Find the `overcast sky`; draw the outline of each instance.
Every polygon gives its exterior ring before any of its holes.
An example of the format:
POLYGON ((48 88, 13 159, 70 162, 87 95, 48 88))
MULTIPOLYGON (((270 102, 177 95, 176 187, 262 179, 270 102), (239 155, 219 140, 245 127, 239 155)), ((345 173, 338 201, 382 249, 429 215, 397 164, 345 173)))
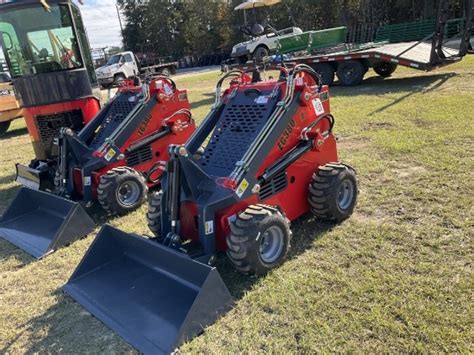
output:
POLYGON ((92 48, 99 48, 109 46, 121 46, 121 38, 120 27, 115 5, 117 0, 83 0, 84 5, 80 6, 83 18, 91 45, 92 48))

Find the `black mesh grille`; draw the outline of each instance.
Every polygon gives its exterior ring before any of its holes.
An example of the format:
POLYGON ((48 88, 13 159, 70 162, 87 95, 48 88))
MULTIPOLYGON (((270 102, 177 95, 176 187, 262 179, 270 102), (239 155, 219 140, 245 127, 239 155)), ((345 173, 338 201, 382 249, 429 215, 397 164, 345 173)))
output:
POLYGON ((152 160, 153 156, 152 150, 150 145, 139 149, 139 150, 132 152, 134 153, 127 154, 126 158, 127 164, 127 165, 132 167, 143 163, 152 160))
POLYGON ((288 182, 287 175, 285 171, 283 171, 274 177, 273 179, 261 186, 261 189, 259 195, 260 200, 263 200, 283 190, 288 186, 288 182))
POLYGON ((122 93, 115 99, 107 114, 98 130, 95 135, 89 147, 95 149, 99 147, 103 144, 105 139, 111 136, 116 129, 130 113, 135 107, 138 104, 139 100, 134 93, 122 93), (135 95, 134 99, 130 98, 135 95))
POLYGON ((45 115, 39 115, 35 116, 36 123, 38 128, 40 137, 42 144, 48 147, 52 144, 54 138, 58 137, 60 128, 64 127, 68 127, 77 132, 82 129, 84 125, 83 120, 82 111, 79 109, 76 110, 68 111, 55 114, 45 115))
POLYGON ((234 168, 236 163, 240 161, 252 142, 254 141, 273 111, 274 105, 239 104, 234 102, 224 110, 221 117, 205 150, 201 163, 205 170, 212 174, 220 176, 228 176, 234 168))

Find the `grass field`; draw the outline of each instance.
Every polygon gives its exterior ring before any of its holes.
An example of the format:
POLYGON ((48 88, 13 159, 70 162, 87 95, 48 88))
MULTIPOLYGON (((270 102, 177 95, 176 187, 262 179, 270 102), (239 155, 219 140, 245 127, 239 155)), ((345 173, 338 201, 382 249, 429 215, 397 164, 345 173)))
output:
MULTIPOLYGON (((180 348, 182 353, 331 352, 474 352, 473 273, 474 243, 474 55, 460 63, 428 73, 400 69, 388 80, 372 76, 357 88, 333 87, 332 92, 332 109, 336 119, 335 132, 338 138, 341 159, 357 168, 360 185, 360 199, 354 216, 340 225, 321 224, 309 215, 293 223, 294 238, 290 258, 282 267, 261 278, 249 278, 234 272, 224 256, 219 259, 218 268, 236 300, 236 307, 197 338, 180 348)), ((61 289, 94 238, 94 234, 40 261, 36 260, 0 239, 0 353, 62 352, 67 353, 121 353, 135 352, 130 346, 63 293, 61 289)), ((0 214, 19 187, 13 182, 15 162, 27 162, 34 156, 23 122, 18 120, 6 138, 1 140, 0 165, 0 214)), ((177 79, 179 86, 189 88, 195 119, 202 119, 214 99, 212 92, 218 76, 217 72, 177 79)), ((144 219, 146 207, 128 216, 108 221, 129 232, 148 233, 144 219)), ((99 224, 107 219, 102 216, 95 216, 99 224)))

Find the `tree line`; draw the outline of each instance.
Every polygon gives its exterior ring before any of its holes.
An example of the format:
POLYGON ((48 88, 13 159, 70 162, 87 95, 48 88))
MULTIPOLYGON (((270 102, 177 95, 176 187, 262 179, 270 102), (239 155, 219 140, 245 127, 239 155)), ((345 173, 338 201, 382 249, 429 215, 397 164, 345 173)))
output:
MULTIPOLYGON (((139 53, 154 53, 160 56, 179 58, 189 55, 200 56, 209 54, 230 52, 233 45, 245 39, 240 29, 246 19, 248 23, 270 23, 274 28, 281 29, 296 25, 304 30, 315 30, 339 26, 346 26, 350 29, 361 24, 378 26, 384 24, 406 22, 436 17, 437 0, 285 0, 280 4, 270 7, 260 8, 255 11, 234 11, 235 7, 244 1, 241 0, 117 0, 120 10, 125 19, 123 34, 123 44, 126 49, 139 53)), ((459 12, 461 6, 459 1, 452 0, 452 11, 459 12)))

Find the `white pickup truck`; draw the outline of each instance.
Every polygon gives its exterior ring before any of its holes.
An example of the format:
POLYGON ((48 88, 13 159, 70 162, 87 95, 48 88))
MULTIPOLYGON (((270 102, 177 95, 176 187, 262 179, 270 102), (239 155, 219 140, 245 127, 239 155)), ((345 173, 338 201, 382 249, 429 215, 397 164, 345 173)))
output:
MULTIPOLYGON (((231 57, 236 59, 242 64, 252 59, 256 59, 259 63, 267 56, 276 52, 278 48, 279 39, 286 37, 297 35, 303 33, 302 29, 297 27, 291 27, 279 31, 275 30, 267 34, 255 37, 248 41, 240 43, 234 46, 232 50, 231 57)), ((246 32, 243 33, 248 35, 252 35, 250 29, 246 32)))
POLYGON ((140 61, 134 53, 130 51, 127 51, 116 54, 109 58, 109 59, 105 65, 96 69, 96 73, 99 84, 103 87, 107 88, 120 83, 123 80, 144 74, 159 74, 170 75, 175 73, 178 65, 178 62, 164 62, 160 59, 148 58, 144 58, 140 61))

